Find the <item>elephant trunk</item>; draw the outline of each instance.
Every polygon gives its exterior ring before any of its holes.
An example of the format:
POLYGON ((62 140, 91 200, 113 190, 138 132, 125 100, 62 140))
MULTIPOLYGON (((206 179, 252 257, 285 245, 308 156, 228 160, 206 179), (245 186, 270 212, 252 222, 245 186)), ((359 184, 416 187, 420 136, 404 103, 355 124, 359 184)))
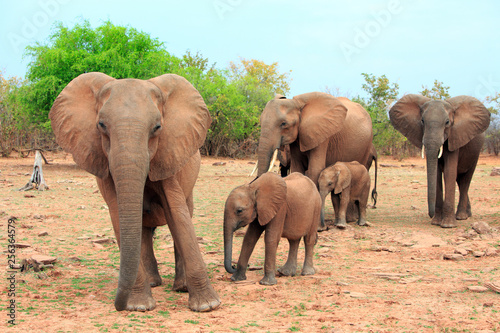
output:
POLYGON ((136 282, 140 263, 143 205, 144 188, 149 168, 149 158, 140 150, 136 153, 122 150, 115 154, 110 153, 110 171, 114 181, 117 195, 118 212, 119 220, 119 228, 120 266, 118 287, 115 299, 115 307, 117 311, 125 310, 133 287, 136 282))
POLYGON ((321 218, 321 229, 325 229, 326 227, 325 219, 324 215, 325 209, 325 203, 328 192, 322 191, 321 190, 320 194, 322 202, 320 218, 321 218))
POLYGON ((428 213, 431 218, 435 216, 436 193, 437 179, 438 157, 438 149, 430 149, 426 151, 427 157, 426 161, 427 167, 427 179, 428 201, 428 213))
POLYGON ((231 227, 228 222, 226 218, 224 220, 224 266, 227 272, 232 274, 236 272, 236 270, 232 265, 232 252, 233 236, 234 228, 231 227))

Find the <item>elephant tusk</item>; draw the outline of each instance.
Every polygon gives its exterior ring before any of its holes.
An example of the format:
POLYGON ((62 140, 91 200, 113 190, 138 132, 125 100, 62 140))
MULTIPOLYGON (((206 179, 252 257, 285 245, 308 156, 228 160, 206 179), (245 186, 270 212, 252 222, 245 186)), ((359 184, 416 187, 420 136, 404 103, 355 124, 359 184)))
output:
POLYGON ((250 178, 253 174, 254 174, 257 169, 258 165, 258 161, 255 165, 255 166, 252 171, 249 175, 250 178))
POLYGON ((441 158, 443 151, 443 146, 441 146, 438 154, 438 159, 441 158))
POLYGON ((270 172, 274 166, 276 160, 277 158, 278 150, 277 148, 274 152, 271 162, 269 166, 268 172, 270 172))
POLYGON ((425 147, 426 146, 422 145, 422 149, 421 154, 422 159, 426 158, 425 157, 425 147))

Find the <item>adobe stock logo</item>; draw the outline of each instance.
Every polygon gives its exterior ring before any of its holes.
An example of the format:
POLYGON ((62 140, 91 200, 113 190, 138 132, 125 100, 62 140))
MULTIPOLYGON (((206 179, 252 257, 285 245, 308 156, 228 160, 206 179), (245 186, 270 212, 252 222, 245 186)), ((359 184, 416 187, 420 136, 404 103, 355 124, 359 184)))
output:
POLYGON ((35 39, 39 33, 40 29, 46 26, 52 22, 54 17, 60 12, 60 6, 69 2, 69 0, 39 0, 38 3, 39 8, 32 16, 28 18, 24 16, 21 19, 21 29, 17 32, 8 31, 7 37, 11 44, 15 52, 22 52, 27 44, 35 39))
POLYGON ((374 18, 366 23, 362 29, 358 27, 354 28, 355 34, 352 43, 341 42, 339 46, 347 62, 350 63, 354 55, 360 54, 362 49, 368 47, 373 39, 380 35, 381 32, 391 23, 393 16, 401 13, 403 9, 399 0, 390 0, 386 8, 370 14, 374 18))
POLYGON ((243 0, 216 0, 213 2, 213 6, 217 14, 222 21, 225 17, 228 12, 231 12, 235 10, 241 4, 243 0))

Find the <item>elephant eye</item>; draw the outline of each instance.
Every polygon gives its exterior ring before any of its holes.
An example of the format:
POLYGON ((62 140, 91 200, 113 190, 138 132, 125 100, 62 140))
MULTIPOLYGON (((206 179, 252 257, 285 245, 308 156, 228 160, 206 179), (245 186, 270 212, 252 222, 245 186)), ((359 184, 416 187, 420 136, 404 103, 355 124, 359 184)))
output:
POLYGON ((421 124, 424 125, 424 119, 421 119, 421 124))
POLYGON ((286 126, 287 125, 286 121, 283 121, 280 125, 282 128, 286 126))
POLYGON ((237 207, 236 212, 238 215, 242 213, 243 211, 243 209, 242 208, 238 208, 237 207))
POLYGON ((445 124, 447 127, 450 123, 449 119, 447 119, 445 123, 445 124))
POLYGON ((156 125, 153 130, 153 132, 156 132, 161 129, 161 125, 156 125))
POLYGON ((105 124, 101 121, 100 122, 99 120, 98 125, 97 127, 103 130, 106 130, 107 128, 105 124))

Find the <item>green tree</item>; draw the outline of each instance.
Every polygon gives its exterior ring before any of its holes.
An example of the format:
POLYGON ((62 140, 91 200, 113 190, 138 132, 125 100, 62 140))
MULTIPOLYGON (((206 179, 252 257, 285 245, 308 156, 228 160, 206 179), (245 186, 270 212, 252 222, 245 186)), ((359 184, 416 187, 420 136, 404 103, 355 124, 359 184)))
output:
POLYGON ((129 27, 115 26, 109 21, 93 30, 88 20, 69 29, 58 22, 47 44, 36 43, 32 46, 28 46, 26 54, 31 58, 27 73, 28 84, 23 87, 24 104, 29 120, 47 127, 49 123, 48 114, 53 102, 62 89, 75 77, 86 72, 99 71, 119 79, 124 78, 134 78, 145 79, 170 72, 179 67, 180 59, 170 55, 161 42, 145 33, 129 27))
POLYGON ((500 106, 500 93, 497 93, 494 95, 486 97, 486 102, 491 105, 488 108, 491 113, 490 125, 485 134, 486 136, 486 145, 489 153, 494 153, 497 157, 500 152, 500 118, 499 114, 500 106))
POLYGON ((247 97, 247 102, 256 105, 260 108, 263 109, 269 100, 273 98, 276 94, 287 95, 290 89, 290 71, 281 74, 278 70, 278 64, 276 61, 269 66, 262 61, 253 59, 248 60, 240 57, 240 63, 231 62, 229 67, 230 71, 230 78, 232 83, 236 85, 238 89, 243 95, 247 97))
POLYGON ((439 99, 443 100, 447 99, 451 97, 448 91, 450 87, 443 84, 444 83, 437 80, 434 80, 434 85, 430 89, 422 85, 422 89, 424 89, 419 93, 422 95, 428 97, 432 99, 439 99))
POLYGON ((366 109, 371 116, 374 136, 373 142, 379 154, 399 154, 406 145, 406 139, 391 126, 388 115, 388 111, 390 107, 397 99, 399 87, 398 83, 390 83, 389 79, 384 75, 377 77, 372 74, 362 73, 365 82, 362 86, 363 90, 368 94, 367 98, 356 97, 352 100, 359 103, 366 109))

